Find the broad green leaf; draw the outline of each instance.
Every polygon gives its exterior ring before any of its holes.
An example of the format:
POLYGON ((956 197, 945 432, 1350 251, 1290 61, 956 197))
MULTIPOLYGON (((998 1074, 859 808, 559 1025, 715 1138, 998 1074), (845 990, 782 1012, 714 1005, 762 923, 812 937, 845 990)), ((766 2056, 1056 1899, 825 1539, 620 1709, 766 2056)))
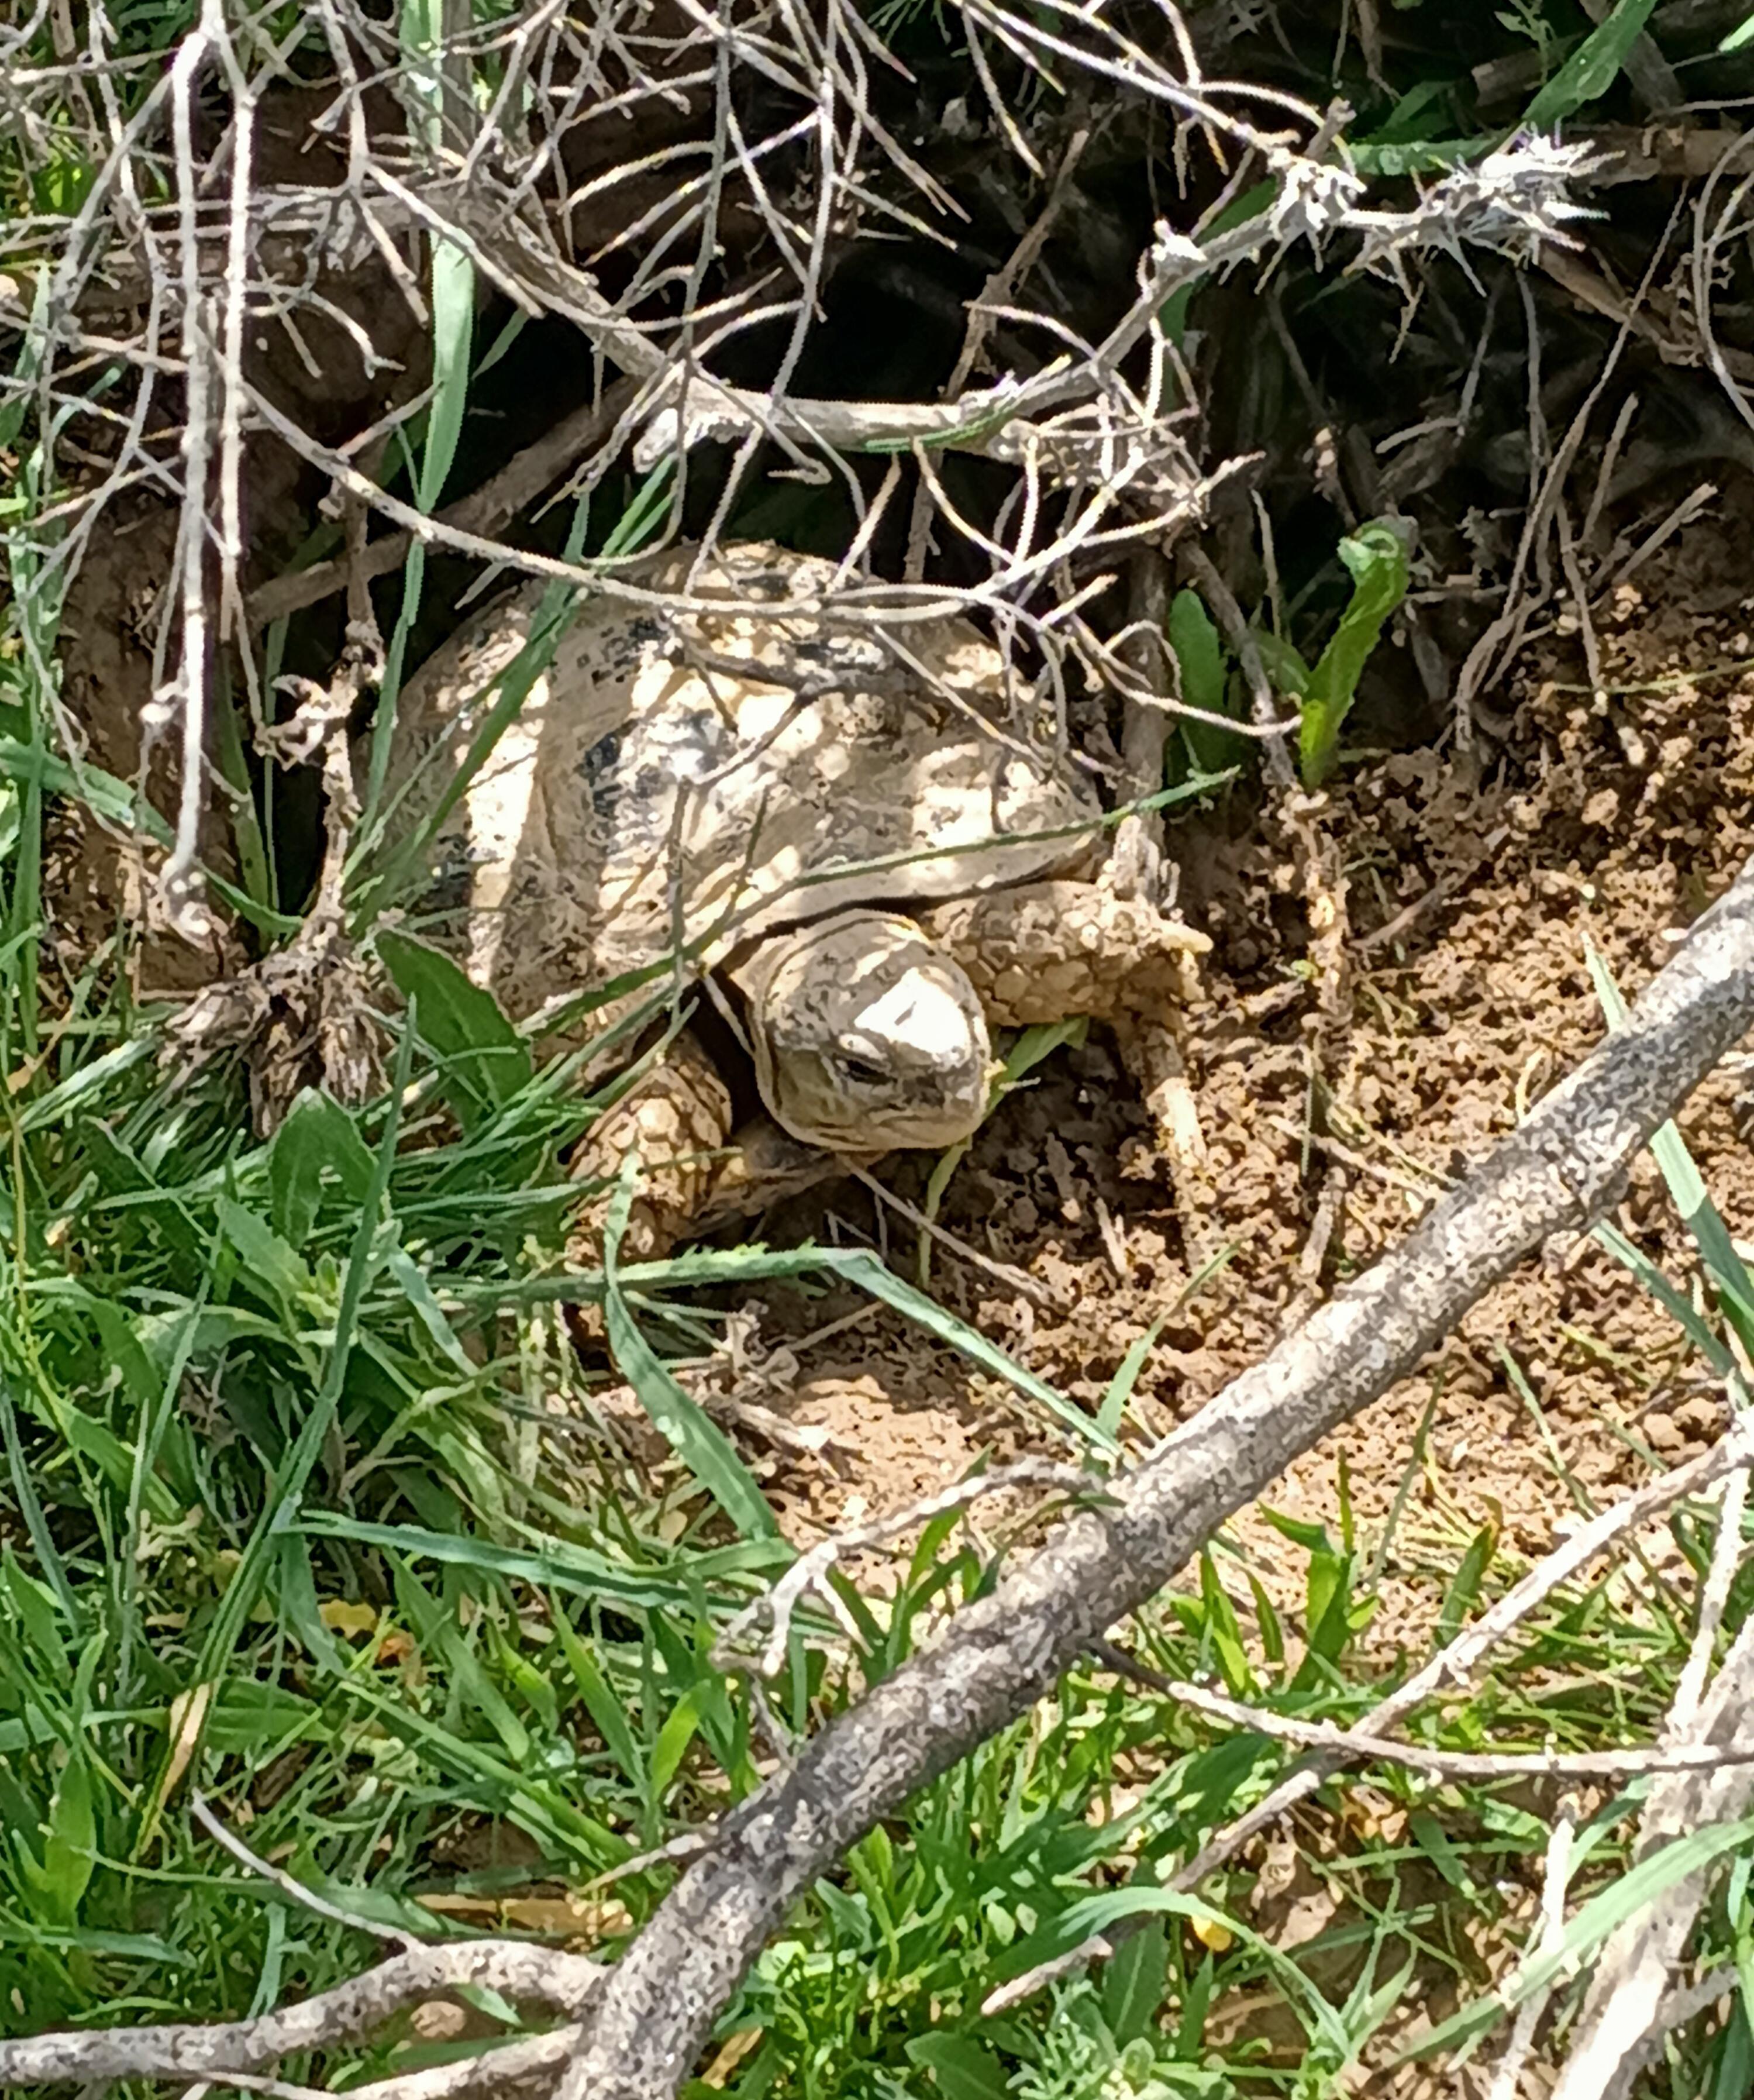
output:
POLYGON ((559 1696, 542 1671, 537 1669, 522 1652, 520 1644, 500 1628, 493 1632, 499 1670, 512 1691, 524 1701, 537 1718, 543 1735, 551 1740, 557 1736, 560 1723, 559 1696))
POLYGON ((1177 659, 1183 699, 1190 705, 1215 711, 1222 708, 1225 682, 1224 654, 1219 632, 1197 592, 1184 587, 1172 601, 1167 622, 1168 639, 1177 659))
POLYGON ((1197 1971, 1187 1986, 1174 2039, 1174 2052, 1179 2060, 1197 2061, 1204 2038, 1204 2031, 1215 1988, 1215 1959, 1210 1952, 1205 1954, 1197 1971))
POLYGON ((438 507, 452 465, 467 404, 476 295, 474 266, 467 255, 452 243, 442 239, 434 242, 431 267, 434 392, 428 417, 416 501, 429 514, 438 507))
POLYGON ((1264 1505, 1259 1513, 1266 1522, 1275 1530, 1302 1549, 1311 1554, 1330 1554, 1334 1551, 1325 1527, 1318 1522, 1298 1519, 1264 1505))
POLYGON ((1403 520, 1386 518, 1369 522, 1339 542, 1339 556, 1353 579, 1353 594, 1336 632, 1311 671, 1301 704, 1300 753, 1304 785, 1312 791, 1329 779, 1338 758, 1340 732, 1355 699, 1359 678, 1380 637, 1384 624, 1405 597, 1410 577, 1408 529, 1403 520))
POLYGON ((1446 1645, 1457 1635, 1478 1599, 1483 1579, 1496 1551, 1498 1533, 1490 1524, 1478 1529, 1470 1542, 1446 1590, 1441 1606, 1436 1639, 1439 1647, 1446 1645))
POLYGON ((1276 1667, 1283 1662, 1286 1651, 1283 1630, 1279 1614, 1269 1595, 1256 1575, 1250 1569, 1247 1575, 1255 1608, 1258 1631, 1265 1661, 1276 1667))
POLYGON ((652 1801, 659 1802, 673 1779, 690 1744, 699 1729, 701 1718, 698 1701, 692 1690, 676 1705, 660 1730, 652 1754, 650 1782, 652 1801))
MULTIPOLYGON (((1226 714, 1229 684, 1223 644, 1218 630, 1201 599, 1192 589, 1183 589, 1171 602, 1166 633, 1178 664, 1181 696, 1185 704, 1210 713, 1226 714)), ((1206 722, 1182 720, 1180 731, 1195 764, 1205 772, 1216 772, 1239 761, 1243 739, 1206 722)))
POLYGON ((223 1235, 243 1260, 250 1281, 258 1286, 265 1285, 288 1307, 297 1305, 309 1297, 314 1288, 314 1278, 303 1260, 270 1225, 232 1199, 222 1196, 216 1200, 215 1211, 223 1235))
POLYGON ((55 1684, 64 1685, 72 1676, 71 1658, 59 1628, 57 1600, 49 1588, 24 1570, 9 1544, 0 1563, 0 1581, 27 1641, 50 1670, 55 1684))
POLYGON ((1004 2066, 993 2050, 972 2036, 935 2032, 914 2037, 906 2045, 909 2061, 930 2072, 936 2089, 949 2100, 1004 2100, 1009 2089, 1004 2066))
POLYGON ((293 1249, 303 1248, 320 1211, 325 1180, 331 1178, 350 1207, 363 1200, 372 1179, 372 1156, 347 1114, 329 1096, 312 1088, 299 1093, 271 1140, 267 1156, 270 1220, 275 1229, 293 1249))
POLYGON ((132 1401, 150 1409, 160 1397, 164 1381, 124 1308, 114 1299, 94 1295, 87 1307, 97 1327, 106 1360, 119 1371, 123 1385, 132 1401))
POLYGON ((421 1033, 443 1058, 441 1079, 447 1100, 465 1131, 473 1128, 529 1082, 532 1070, 531 1052, 488 992, 474 984, 456 963, 437 950, 386 929, 377 935, 377 953, 404 996, 416 1003, 421 1033))
POLYGON ((245 1678, 225 1679, 218 1688, 207 1712, 203 1736, 209 1746, 223 1752, 251 1757, 282 1749, 311 1734, 321 1719, 321 1709, 312 1701, 278 1685, 245 1678))
POLYGON ((1166 1925, 1157 1918, 1130 1935, 1114 1952, 1101 1982, 1103 2013, 1111 2035, 1119 2047, 1153 2033, 1166 1990, 1168 1957, 1166 1925))
POLYGON ((1254 1680, 1235 1609, 1219 1577, 1210 1553, 1202 1552, 1201 1561, 1201 1591, 1205 1611, 1203 1630, 1215 1654, 1227 1689, 1233 1697, 1247 1697, 1254 1690, 1254 1680))
POLYGON ((1319 1552, 1311 1556, 1307 1580, 1307 1631, 1309 1650, 1296 1680, 1300 1686, 1320 1680, 1312 1664, 1319 1660, 1336 1663, 1345 1652, 1351 1635, 1352 1556, 1343 1553, 1319 1552))
POLYGON ((89 1768, 83 1751, 76 1747, 70 1752, 57 1784, 45 1831, 41 1895, 58 1924, 69 1928, 76 1922, 79 1906, 94 1869, 96 1833, 89 1768))
POLYGON ((1359 141, 1349 147, 1349 159, 1360 174, 1392 179, 1428 173, 1442 174, 1483 157, 1501 142, 1496 135, 1484 135, 1462 139, 1359 141))
POLYGON ((1550 131, 1584 106, 1602 96, 1612 86, 1655 9, 1656 0, 1618 0, 1606 19, 1587 36, 1534 97, 1524 112, 1519 129, 1537 132, 1550 131))
POLYGON ((645 1766, 624 1710, 597 1659, 587 1639, 575 1629, 565 1611, 555 1611, 552 1622, 580 1697, 603 1742, 628 1780, 644 1793, 648 1790, 645 1766))

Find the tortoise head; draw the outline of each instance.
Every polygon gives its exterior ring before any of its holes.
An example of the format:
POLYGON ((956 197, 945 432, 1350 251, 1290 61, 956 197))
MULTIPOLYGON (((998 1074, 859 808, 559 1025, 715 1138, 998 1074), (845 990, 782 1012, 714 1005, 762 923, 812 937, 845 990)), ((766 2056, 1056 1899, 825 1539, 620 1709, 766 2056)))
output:
POLYGON ((907 919, 871 910, 853 910, 763 942, 734 975, 747 997, 751 1045, 761 1097, 779 1124, 804 1141, 841 1154, 875 1154, 897 1148, 934 1149, 967 1138, 985 1114, 993 1070, 989 1040, 981 1004, 962 968, 907 919))

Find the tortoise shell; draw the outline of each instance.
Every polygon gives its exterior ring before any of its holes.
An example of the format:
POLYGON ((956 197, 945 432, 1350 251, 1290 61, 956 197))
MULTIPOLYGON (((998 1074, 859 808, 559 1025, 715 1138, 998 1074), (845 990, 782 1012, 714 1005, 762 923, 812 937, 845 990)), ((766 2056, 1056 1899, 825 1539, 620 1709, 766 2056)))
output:
MULTIPOLYGON (((1098 856, 1099 795, 1061 755, 1023 742, 999 726, 1007 673, 999 652, 961 616, 936 616, 882 629, 831 628, 817 615, 837 576, 833 563, 755 543, 725 548, 691 580, 695 549, 672 550, 637 577, 646 591, 738 602, 743 610, 670 611, 602 594, 579 602, 519 707, 438 827, 426 883, 408 899, 409 929, 438 941, 517 1019, 683 951, 707 969, 764 934, 858 905, 903 911, 1083 869, 1098 856)), ((390 776, 390 845, 409 837, 452 789, 534 633, 549 586, 538 581, 491 607, 430 659, 401 694, 390 776)))

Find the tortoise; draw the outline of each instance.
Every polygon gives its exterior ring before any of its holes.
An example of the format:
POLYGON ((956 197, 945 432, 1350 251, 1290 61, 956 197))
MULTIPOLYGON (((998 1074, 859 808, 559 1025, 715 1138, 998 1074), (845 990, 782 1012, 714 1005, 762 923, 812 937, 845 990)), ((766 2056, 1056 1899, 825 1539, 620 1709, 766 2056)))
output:
MULTIPOLYGON (((897 1148, 941 1148, 970 1136, 991 1100, 992 1030, 1089 1015, 1110 1023, 1169 1142, 1179 1136, 1173 1018, 1205 937, 1104 880, 1104 805, 1095 783, 1066 753, 1006 728, 1007 663, 961 615, 852 631, 817 616, 837 577, 832 562, 754 543, 668 553, 639 576, 643 598, 586 594, 480 767, 457 796, 453 783, 540 620, 546 585, 528 585, 465 626, 424 664, 400 695, 389 774, 391 852, 454 795, 438 826, 430 878, 407 906, 407 929, 445 946, 515 1021, 542 1020, 591 989, 644 973, 648 982, 588 1017, 597 1033, 675 977, 711 977, 745 1039, 769 1125, 813 1154, 862 1163, 897 1148)), ((762 1147, 747 1128, 727 1157, 734 1092, 695 1039, 685 1034, 587 1140, 574 1170, 610 1177, 630 1146, 653 1173, 640 1214, 643 1247, 659 1249, 759 1191, 762 1147)))

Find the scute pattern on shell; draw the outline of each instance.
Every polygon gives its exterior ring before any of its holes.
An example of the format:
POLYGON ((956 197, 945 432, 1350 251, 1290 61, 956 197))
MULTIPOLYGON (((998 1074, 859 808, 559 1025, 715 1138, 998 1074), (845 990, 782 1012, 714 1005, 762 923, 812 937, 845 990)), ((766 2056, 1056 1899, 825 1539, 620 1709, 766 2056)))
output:
MULTIPOLYGON (((833 565, 760 545, 728 548, 696 582, 696 593, 772 602, 772 615, 694 614, 670 620, 604 597, 580 606, 512 723, 441 828, 430 885, 411 904, 411 929, 451 947, 471 976, 518 1016, 659 960, 677 943, 739 938, 854 904, 919 905, 1073 871, 1095 857, 1095 835, 1050 840, 1029 836, 1100 815, 1094 788, 1045 755, 1035 765, 901 667, 875 635, 826 628, 808 609, 831 585, 833 565), (761 665, 846 668, 847 687, 805 699, 759 677, 761 665), (862 864, 946 847, 977 848, 877 874, 862 864), (748 663, 747 678, 699 664, 700 651, 748 663)), ((402 836, 436 804, 498 698, 492 687, 528 640, 544 587, 537 584, 498 605, 434 656, 403 694, 391 778, 402 836)), ((1005 686, 1002 659, 966 620, 949 618, 906 629, 906 647, 977 716, 998 706, 1005 686)), ((680 549, 641 579, 658 591, 684 589, 694 553, 680 549)))

